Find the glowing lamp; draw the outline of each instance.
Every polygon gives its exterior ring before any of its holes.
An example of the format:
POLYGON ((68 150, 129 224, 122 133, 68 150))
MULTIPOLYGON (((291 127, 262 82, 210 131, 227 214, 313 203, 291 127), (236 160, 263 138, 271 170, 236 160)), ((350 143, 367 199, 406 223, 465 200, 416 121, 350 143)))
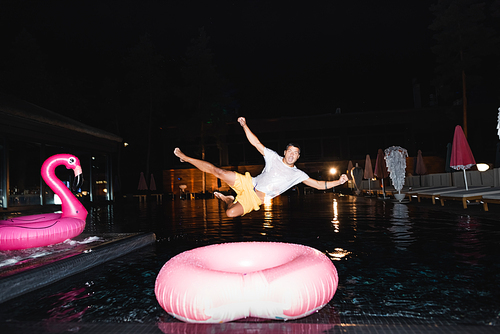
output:
POLYGON ((484 163, 480 163, 476 164, 477 169, 481 172, 487 171, 490 168, 488 164, 484 163))

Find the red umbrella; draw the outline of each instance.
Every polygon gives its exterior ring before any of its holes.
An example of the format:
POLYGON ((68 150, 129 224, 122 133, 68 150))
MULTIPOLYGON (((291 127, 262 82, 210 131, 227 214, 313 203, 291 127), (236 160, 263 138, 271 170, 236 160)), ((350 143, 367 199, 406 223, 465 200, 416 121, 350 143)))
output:
POLYGON ((381 180, 382 190, 383 188, 383 196, 385 199, 385 190, 384 183, 383 179, 388 177, 388 173, 384 157, 384 151, 381 149, 379 149, 378 152, 375 166, 375 170, 374 173, 377 178, 381 180))
POLYGON ((374 177, 372 165, 370 156, 367 154, 366 156, 364 174, 364 178, 367 179, 371 179, 374 177))
POLYGON ((138 186, 138 190, 148 190, 147 185, 144 174, 142 171, 140 174, 140 178, 138 186))
POLYGON ((148 188, 152 191, 156 191, 156 187, 155 180, 153 174, 151 174, 150 183, 150 188, 148 188))
POLYGON ((418 151, 416 162, 415 174, 419 175, 423 175, 427 173, 426 167, 424 161, 423 162, 422 152, 423 151, 419 150, 418 151))
POLYGON ((374 175, 379 179, 383 179, 388 177, 388 173, 384 157, 384 151, 381 149, 379 149, 378 152, 375 167, 374 175))
POLYGON ((420 150, 418 150, 416 162, 415 167, 415 174, 420 175, 419 184, 421 187, 422 185, 421 175, 423 175, 427 173, 426 167, 424 161, 423 162, 422 151, 420 150))
POLYGON ((364 174, 364 178, 367 179, 368 179, 369 189, 370 194, 371 192, 371 179, 374 177, 372 165, 370 156, 367 154, 366 156, 364 174))
POLYGON ((465 185, 467 191, 468 188, 465 170, 471 167, 476 164, 475 160, 472 153, 461 127, 462 126, 456 125, 453 141, 450 162, 450 167, 458 170, 462 169, 464 173, 465 185))

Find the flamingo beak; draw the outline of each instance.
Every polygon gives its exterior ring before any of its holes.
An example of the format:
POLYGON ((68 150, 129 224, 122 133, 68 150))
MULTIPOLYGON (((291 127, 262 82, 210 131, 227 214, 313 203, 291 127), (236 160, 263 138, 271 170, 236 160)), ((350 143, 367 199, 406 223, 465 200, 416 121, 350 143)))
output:
POLYGON ((80 166, 76 166, 76 167, 74 170, 75 177, 73 182, 72 189, 75 193, 76 192, 82 187, 84 181, 81 167, 80 166))

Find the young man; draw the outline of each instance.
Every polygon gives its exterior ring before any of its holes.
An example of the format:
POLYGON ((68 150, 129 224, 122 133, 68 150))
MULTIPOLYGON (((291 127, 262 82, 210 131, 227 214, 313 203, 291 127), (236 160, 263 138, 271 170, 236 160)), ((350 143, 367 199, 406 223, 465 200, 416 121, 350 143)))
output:
POLYGON ((267 199, 274 198, 297 184, 302 182, 311 187, 318 189, 328 189, 345 183, 348 179, 344 173, 337 181, 319 181, 311 178, 305 173, 297 168, 295 164, 300 156, 300 148, 293 144, 289 144, 284 152, 284 157, 279 156, 277 153, 265 147, 247 126, 246 121, 244 117, 240 117, 238 121, 243 128, 247 138, 252 145, 264 156, 265 162, 265 166, 261 174, 253 178, 247 171, 245 175, 232 171, 230 171, 219 168, 208 162, 192 158, 185 155, 179 148, 175 148, 174 153, 183 162, 187 162, 193 165, 203 172, 209 173, 222 180, 228 184, 237 194, 236 199, 232 196, 226 196, 218 192, 214 192, 215 196, 227 204, 226 213, 228 217, 236 217, 241 216, 254 210, 259 210, 261 204, 267 199))

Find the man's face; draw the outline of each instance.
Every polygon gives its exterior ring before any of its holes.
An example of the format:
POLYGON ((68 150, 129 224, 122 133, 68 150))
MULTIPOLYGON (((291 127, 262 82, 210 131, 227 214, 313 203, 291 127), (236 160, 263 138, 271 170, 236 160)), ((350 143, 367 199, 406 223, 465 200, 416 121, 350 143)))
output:
POLYGON ((284 151, 284 157, 283 162, 287 165, 291 167, 293 167, 295 163, 299 158, 300 157, 299 148, 293 146, 289 146, 287 150, 284 151))

